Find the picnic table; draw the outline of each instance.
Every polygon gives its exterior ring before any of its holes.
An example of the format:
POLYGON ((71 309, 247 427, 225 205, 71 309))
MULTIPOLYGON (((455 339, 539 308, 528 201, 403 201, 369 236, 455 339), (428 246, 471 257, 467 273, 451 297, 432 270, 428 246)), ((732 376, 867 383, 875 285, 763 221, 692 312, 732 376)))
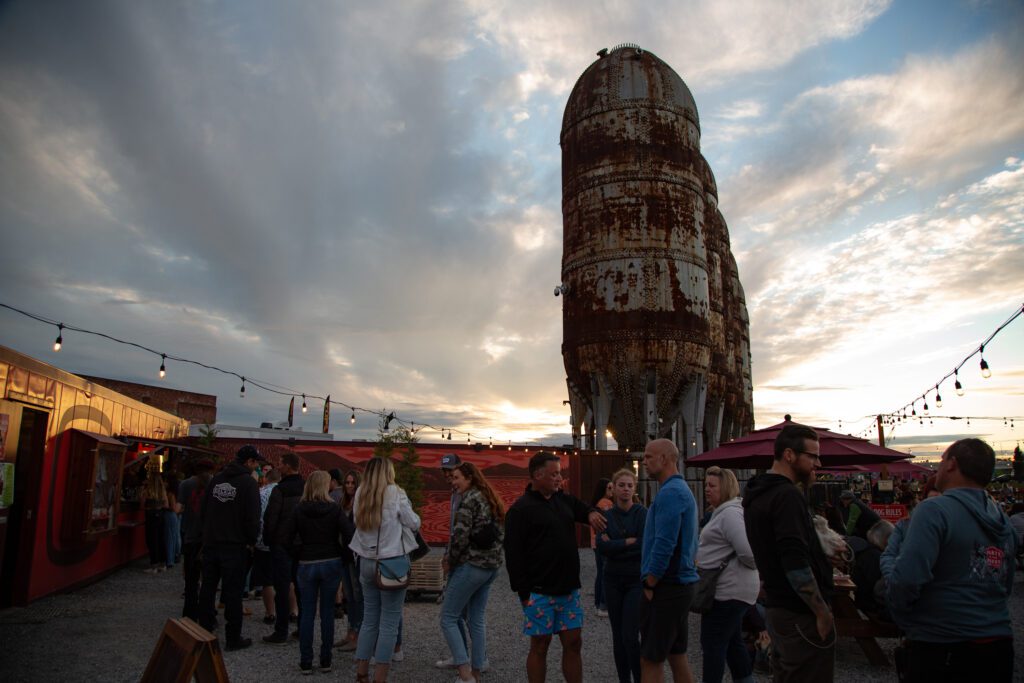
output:
POLYGON ((838 575, 834 576, 835 593, 833 599, 833 609, 838 637, 853 637, 873 666, 889 666, 890 663, 875 638, 897 638, 902 635, 893 623, 880 621, 863 614, 856 606, 854 599, 855 583, 847 575, 838 575))

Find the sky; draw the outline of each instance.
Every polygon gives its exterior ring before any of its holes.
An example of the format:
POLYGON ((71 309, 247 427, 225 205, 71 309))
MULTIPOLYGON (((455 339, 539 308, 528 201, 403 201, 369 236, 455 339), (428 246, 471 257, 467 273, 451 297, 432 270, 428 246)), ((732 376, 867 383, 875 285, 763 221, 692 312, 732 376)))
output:
MULTIPOLYGON (((701 118, 701 150, 713 169, 750 313, 756 427, 770 426, 789 413, 797 421, 856 434, 927 391, 933 419, 898 425, 892 447, 928 455, 962 435, 982 436, 1004 451, 1022 439, 1024 407, 1024 316, 1007 326, 984 351, 994 376, 982 380, 976 355, 960 370, 965 396, 942 383, 943 408, 934 407, 934 386, 1024 303, 1024 7, 1014 0, 852 0, 584 2, 473 0, 278 3, 280 2, 5 2, 0 10, 0 303, 232 371, 294 391, 457 431, 452 439, 559 445, 570 442, 559 300, 551 295, 561 278, 561 116, 572 85, 602 49, 630 41, 659 56, 689 84, 701 118)), ((288 398, 240 386, 232 377, 169 360, 167 378, 158 380, 159 356, 69 331, 59 355, 51 351, 56 328, 0 308, 0 343, 70 371, 217 394, 219 422, 252 425, 286 419, 288 398)), ((374 438, 376 417, 332 407, 335 438, 374 438)), ((297 427, 319 431, 322 401, 311 400, 297 427)), ((427 429, 419 438, 435 442, 441 433, 427 429)))

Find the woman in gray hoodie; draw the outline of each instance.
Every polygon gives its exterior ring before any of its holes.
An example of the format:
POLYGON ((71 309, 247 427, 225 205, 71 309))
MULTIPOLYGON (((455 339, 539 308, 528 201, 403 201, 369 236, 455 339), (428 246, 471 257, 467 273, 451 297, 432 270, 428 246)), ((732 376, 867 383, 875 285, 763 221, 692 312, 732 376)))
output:
POLYGON ((758 596, 760 580, 745 529, 738 482, 732 471, 714 466, 707 470, 705 478, 705 499, 713 511, 710 519, 701 532, 695 561, 699 569, 713 569, 724 565, 716 586, 713 608, 701 617, 701 642, 703 653, 703 682, 708 683, 720 683, 727 662, 734 682, 743 683, 754 683, 752 663, 742 639, 742 618, 758 596))

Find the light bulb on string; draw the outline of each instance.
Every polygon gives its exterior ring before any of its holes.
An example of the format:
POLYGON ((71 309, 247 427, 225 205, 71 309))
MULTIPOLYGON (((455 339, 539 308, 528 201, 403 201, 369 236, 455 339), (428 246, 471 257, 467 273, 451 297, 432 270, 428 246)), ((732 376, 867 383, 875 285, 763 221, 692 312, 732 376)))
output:
POLYGON ((954 373, 955 381, 954 385, 955 391, 957 395, 962 397, 964 395, 965 391, 958 377, 958 370, 955 370, 954 373))
POLYGON ((493 449, 493 440, 490 436, 489 438, 489 442, 488 447, 492 449, 493 449))
POLYGON ((301 408, 302 413, 307 413, 308 408, 307 405, 306 398, 305 394, 302 394, 302 399, 303 399, 302 403, 301 408))
POLYGON ((926 397, 923 396, 924 403, 923 406, 923 414, 928 416, 929 412, 929 408, 927 402, 926 397))
POLYGON ((469 445, 471 443, 470 438, 470 434, 467 434, 467 445, 469 445))
POLYGON ((55 340, 53 347, 54 352, 58 352, 61 350, 63 342, 62 333, 64 327, 61 322, 58 326, 58 335, 55 340))
POLYGON ((511 451, 512 451, 512 448, 510 440, 508 443, 508 450, 511 451))
POLYGON ((162 380, 166 375, 166 369, 165 364, 166 354, 161 354, 161 359, 162 357, 161 364, 159 370, 159 376, 162 380))
POLYGON ((350 418, 350 424, 355 424, 356 420, 355 414, 353 409, 350 418))
POLYGON ((240 398, 244 398, 246 389, 245 384, 245 379, 243 376, 241 379, 242 382, 240 390, 240 398))
POLYGON ((939 392, 939 387, 937 384, 935 388, 936 389, 935 408, 942 408, 942 400, 941 395, 939 392))
POLYGON ((452 440, 452 432, 450 428, 448 431, 447 440, 450 441, 452 440))
POLYGON ((981 355, 980 365, 980 369, 982 377, 986 379, 991 377, 991 371, 987 362, 983 357, 984 349, 984 345, 981 345, 979 350, 981 355))
POLYGON ((916 407, 916 400, 912 405, 912 410, 911 417, 913 417, 917 416, 916 407))

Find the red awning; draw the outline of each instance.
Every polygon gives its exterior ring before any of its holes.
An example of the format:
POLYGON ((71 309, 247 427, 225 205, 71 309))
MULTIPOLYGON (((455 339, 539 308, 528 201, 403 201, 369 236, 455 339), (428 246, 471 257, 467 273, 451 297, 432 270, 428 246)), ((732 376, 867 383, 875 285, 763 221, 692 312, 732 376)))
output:
MULTIPOLYGON (((698 467, 720 466, 742 469, 769 469, 774 459, 774 440, 784 426, 799 424, 789 421, 785 421, 768 428, 757 430, 693 458, 686 460, 684 465, 698 467)), ((864 439, 832 432, 826 429, 811 427, 819 436, 822 467, 849 465, 869 465, 905 461, 909 455, 870 443, 864 439)))

